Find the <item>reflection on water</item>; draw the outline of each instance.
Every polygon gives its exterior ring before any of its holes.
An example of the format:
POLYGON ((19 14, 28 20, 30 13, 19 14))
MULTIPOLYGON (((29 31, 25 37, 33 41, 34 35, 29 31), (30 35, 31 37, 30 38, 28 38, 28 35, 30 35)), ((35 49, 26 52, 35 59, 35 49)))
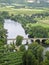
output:
MULTIPOLYGON (((4 28, 7 29, 8 33, 8 37, 6 38, 15 38, 19 35, 24 36, 22 37, 27 38, 29 36, 25 34, 25 30, 23 28, 20 23, 14 21, 9 19, 5 19, 4 28)), ((9 41, 8 40, 8 42, 9 42, 9 41)), ((23 40, 23 42, 24 42, 24 41, 23 40)))

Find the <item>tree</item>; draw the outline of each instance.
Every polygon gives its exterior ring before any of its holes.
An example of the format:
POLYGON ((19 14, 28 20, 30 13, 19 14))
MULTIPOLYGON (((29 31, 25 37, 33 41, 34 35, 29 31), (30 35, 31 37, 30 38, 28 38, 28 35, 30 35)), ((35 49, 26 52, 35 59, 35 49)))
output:
POLYGON ((45 55, 49 61, 49 51, 47 51, 45 55))
POLYGON ((49 45, 49 40, 47 40, 46 39, 45 44, 49 45))
POLYGON ((38 60, 36 60, 35 56, 32 52, 31 50, 27 50, 29 51, 25 51, 23 57, 22 56, 23 64, 24 65, 38 65, 38 60))
POLYGON ((16 45, 18 46, 22 44, 23 37, 19 35, 16 37, 16 45))
POLYGON ((43 65, 49 65, 49 51, 47 51, 45 55, 45 58, 43 62, 43 65))
POLYGON ((29 35, 30 39, 31 37, 34 38, 47 38, 48 36, 48 29, 41 26, 32 26, 30 23, 31 27, 30 28, 29 24, 26 30, 26 31, 29 35), (46 35, 45 36, 45 34, 46 34, 46 35))
POLYGON ((0 14, 4 17, 2 18, 8 19, 9 17, 9 13, 6 11, 4 11, 0 14))
POLYGON ((7 35, 7 30, 4 29, 0 29, 0 41, 5 44, 7 43, 7 36, 6 33, 7 35))
POLYGON ((31 49, 33 54, 34 54, 36 59, 38 60, 39 64, 43 61, 43 48, 44 50, 43 46, 39 45, 39 44, 35 42, 31 44, 28 46, 28 49, 31 49))
POLYGON ((21 45, 20 47, 20 51, 22 51, 22 52, 26 51, 26 49, 24 45, 21 45))

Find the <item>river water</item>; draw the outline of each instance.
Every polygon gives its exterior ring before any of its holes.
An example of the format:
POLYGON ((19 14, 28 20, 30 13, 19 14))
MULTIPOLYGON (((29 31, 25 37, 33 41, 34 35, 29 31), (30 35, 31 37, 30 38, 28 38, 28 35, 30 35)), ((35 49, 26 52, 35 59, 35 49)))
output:
MULTIPOLYGON (((3 20, 5 21, 4 26, 5 29, 7 29, 8 35, 7 33, 8 37, 7 36, 8 39, 15 38, 19 35, 23 36, 24 38, 28 38, 28 35, 25 34, 25 31, 21 24, 12 20, 8 19, 3 20)), ((11 41, 8 41, 9 44, 11 41)))

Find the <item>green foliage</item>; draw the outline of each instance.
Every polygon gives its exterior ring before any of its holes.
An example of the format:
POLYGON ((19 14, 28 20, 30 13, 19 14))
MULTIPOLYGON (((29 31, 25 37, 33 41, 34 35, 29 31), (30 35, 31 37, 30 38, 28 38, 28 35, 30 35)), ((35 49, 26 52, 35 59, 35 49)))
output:
POLYGON ((0 23, 2 23, 3 25, 4 19, 1 15, 0 18, 0 23))
POLYGON ((23 37, 19 35, 16 37, 16 45, 18 46, 22 44, 23 37))
POLYGON ((4 19, 2 15, 1 14, 0 12, 0 65, 4 65, 3 62, 4 62, 3 59, 4 54, 5 50, 4 45, 7 44, 7 36, 6 33, 7 35, 7 30, 4 29, 4 24, 3 26, 4 22, 4 19))
POLYGON ((0 41, 5 44, 7 43, 7 36, 6 33, 7 35, 7 30, 4 29, 0 29, 0 41))
POLYGON ((9 13, 7 11, 3 11, 1 14, 4 19, 6 19, 10 18, 9 13))
POLYGON ((46 39, 45 44, 49 45, 49 40, 47 40, 46 39))
POLYGON ((45 55, 49 61, 49 51, 47 51, 45 55))
POLYGON ((26 51, 26 49, 24 45, 21 45, 20 47, 20 51, 22 51, 22 52, 26 51))
POLYGON ((37 43, 33 43, 29 45, 28 49, 32 50, 32 52, 35 56, 37 60, 38 58, 39 63, 43 61, 43 50, 44 48, 40 45, 37 43))
POLYGON ((23 53, 21 52, 11 52, 9 53, 10 52, 2 54, 0 52, 0 64, 3 65, 21 65, 22 63, 22 59, 23 53))
POLYGON ((36 59, 32 52, 29 50, 25 52, 24 53, 22 60, 23 58, 23 65, 39 65, 36 63, 36 59))
POLYGON ((48 36, 48 31, 49 29, 45 28, 41 26, 31 26, 33 27, 28 27, 27 30, 26 30, 29 35, 29 37, 34 38, 47 38, 48 36))
POLYGON ((43 62, 43 65, 49 65, 49 51, 47 51, 45 55, 45 58, 43 62))

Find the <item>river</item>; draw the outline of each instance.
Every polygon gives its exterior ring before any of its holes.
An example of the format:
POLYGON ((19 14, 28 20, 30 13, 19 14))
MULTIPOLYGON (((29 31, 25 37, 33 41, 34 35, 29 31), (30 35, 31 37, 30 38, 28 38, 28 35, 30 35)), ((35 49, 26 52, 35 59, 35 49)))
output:
MULTIPOLYGON (((12 20, 8 19, 3 20, 5 21, 4 24, 4 28, 7 29, 8 35, 7 33, 8 37, 7 36, 8 39, 15 38, 19 35, 23 36, 24 38, 28 38, 28 35, 25 34, 25 31, 21 24, 12 20)), ((11 41, 8 41, 9 44, 11 41)))

